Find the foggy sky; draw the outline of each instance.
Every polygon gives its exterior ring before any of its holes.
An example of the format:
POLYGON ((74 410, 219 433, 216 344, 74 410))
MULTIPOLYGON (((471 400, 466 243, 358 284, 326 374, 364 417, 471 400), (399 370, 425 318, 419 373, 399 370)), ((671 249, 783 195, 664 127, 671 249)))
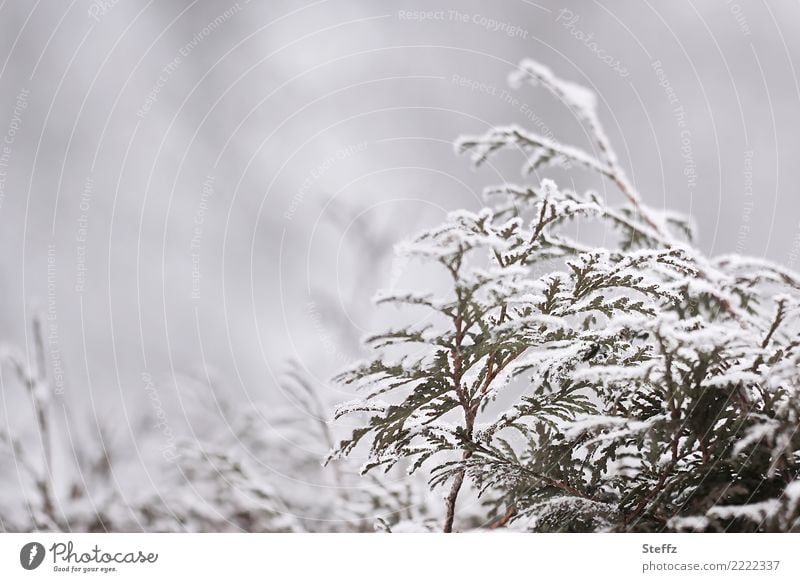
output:
MULTIPOLYGON (((407 266, 391 258, 392 245, 459 207, 479 208, 482 187, 505 180, 520 182, 517 159, 476 171, 453 153, 452 142, 459 134, 482 132, 495 123, 544 124, 557 138, 586 148, 582 130, 559 105, 535 89, 509 90, 505 77, 523 57, 535 58, 562 76, 598 91, 601 118, 626 168, 648 204, 689 213, 700 226, 700 247, 712 254, 737 252, 766 257, 797 269, 800 263, 800 214, 796 186, 800 178, 800 86, 797 79, 799 6, 795 3, 737 2, 459 2, 317 1, 34 2, 9 0, 0 3, 0 180, 0 344, 31 346, 30 323, 36 312, 43 315, 52 375, 59 374, 63 402, 114 418, 123 410, 148 408, 143 373, 157 379, 162 399, 180 416, 198 395, 181 393, 184 378, 216 383, 242 401, 283 400, 278 382, 289 358, 297 359, 320 384, 358 352, 358 339, 374 327, 376 314, 368 300, 379 287, 410 285, 407 266)), ((614 190, 578 171, 575 185, 614 190)), ((7 385, 3 399, 12 410, 16 397, 7 385)))

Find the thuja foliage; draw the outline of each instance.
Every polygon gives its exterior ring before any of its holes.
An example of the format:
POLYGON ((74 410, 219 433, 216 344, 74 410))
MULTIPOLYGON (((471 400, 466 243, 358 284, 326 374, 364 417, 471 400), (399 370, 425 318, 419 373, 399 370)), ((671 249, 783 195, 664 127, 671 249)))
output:
POLYGON ((798 321, 800 277, 776 265, 742 256, 707 257, 694 246, 691 220, 646 206, 624 172, 599 121, 593 94, 529 60, 510 76, 511 84, 540 86, 565 105, 592 137, 588 150, 562 144, 516 126, 495 127, 482 136, 462 138, 457 147, 479 165, 507 149, 525 153, 524 175, 540 174, 555 166, 593 172, 619 190, 619 201, 607 201, 594 191, 576 192, 547 179, 523 185, 504 184, 486 189, 486 208, 453 212, 444 223, 403 245, 402 252, 439 267, 448 280, 448 293, 393 292, 381 295, 377 302, 431 311, 426 325, 393 328, 368 340, 375 357, 339 375, 339 381, 364 391, 362 399, 340 406, 336 416, 351 415, 364 421, 332 451, 330 459, 367 452, 364 472, 401 465, 429 472, 431 487, 444 493, 443 531, 459 529, 459 497, 469 487, 487 503, 487 527, 507 526, 538 531, 800 531, 800 432, 800 339, 798 321), (616 236, 605 236, 602 247, 574 236, 576 222, 594 221, 616 236))

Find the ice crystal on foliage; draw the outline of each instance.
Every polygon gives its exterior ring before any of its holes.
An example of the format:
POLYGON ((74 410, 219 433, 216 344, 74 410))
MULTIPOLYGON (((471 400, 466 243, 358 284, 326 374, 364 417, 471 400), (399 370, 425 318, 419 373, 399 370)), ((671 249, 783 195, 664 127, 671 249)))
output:
POLYGON ((731 531, 785 531, 798 529, 800 494, 796 481, 800 454, 800 327, 798 323, 799 276, 767 261, 736 256, 707 258, 694 245, 693 221, 676 213, 648 208, 625 174, 599 121, 593 92, 557 77, 547 68, 527 59, 510 77, 512 86, 539 85, 563 103, 593 138, 584 150, 513 126, 492 128, 481 136, 460 138, 456 150, 469 153, 476 166, 509 147, 526 153, 525 174, 554 165, 588 169, 618 187, 621 203, 603 200, 592 190, 581 195, 546 178, 535 184, 505 184, 485 189, 486 209, 452 212, 445 222, 403 245, 403 251, 438 266, 449 276, 450 292, 441 294, 402 292, 379 296, 382 303, 425 306, 441 317, 423 330, 396 330, 375 337, 371 345, 409 351, 402 367, 388 362, 379 350, 375 359, 344 372, 338 379, 366 390, 362 404, 347 405, 364 422, 336 448, 335 455, 366 454, 365 472, 405 462, 411 471, 425 471, 432 487, 443 487, 446 532, 457 523, 458 496, 472 490, 486 501, 488 528, 509 525, 541 531, 731 531), (596 221, 619 233, 605 249, 575 238, 567 226, 574 221, 596 221), (421 344, 428 347, 430 358, 410 360, 421 344), (388 402, 382 407, 369 408, 377 396, 388 402))

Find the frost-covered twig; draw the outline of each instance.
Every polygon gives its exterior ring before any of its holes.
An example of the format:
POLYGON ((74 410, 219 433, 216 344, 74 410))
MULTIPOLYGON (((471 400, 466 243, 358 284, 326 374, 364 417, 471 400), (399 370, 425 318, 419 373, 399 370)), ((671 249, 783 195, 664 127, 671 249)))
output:
MULTIPOLYGON (((507 526, 530 518, 533 528, 637 530, 668 528, 717 502, 718 491, 709 477, 718 466, 724 479, 734 470, 749 492, 784 490, 800 463, 799 402, 798 275, 775 265, 737 257, 708 258, 692 245, 691 221, 671 212, 657 213, 641 205, 641 198, 627 179, 598 120, 593 95, 583 88, 556 78, 548 69, 526 60, 511 80, 542 85, 567 105, 592 133, 597 156, 514 127, 494 128, 479 138, 466 138, 459 143, 479 164, 504 146, 520 147, 529 154, 525 172, 549 164, 580 164, 604 175, 618 185, 628 204, 614 208, 594 193, 578 194, 545 179, 537 185, 502 185, 485 190, 489 207, 476 212, 461 210, 404 246, 417 259, 441 266, 450 276, 450 293, 399 292, 382 295, 379 303, 426 308, 435 316, 424 328, 396 328, 370 338, 375 358, 352 368, 337 379, 365 390, 364 400, 349 405, 341 412, 363 415, 363 423, 336 447, 332 459, 352 455, 364 445, 366 471, 410 460, 412 472, 426 468, 433 488, 446 485, 444 531, 454 530, 457 502, 467 483, 500 513, 488 523, 507 526), (580 219, 599 221, 621 232, 619 241, 606 248, 592 247, 563 232, 570 222, 580 219), (514 396, 497 397, 512 384, 514 396), (667 227, 676 228, 686 239, 680 241, 667 227), (766 489, 759 484, 763 474, 771 481, 766 489)), ((736 519, 731 512, 712 512, 692 521, 710 526, 736 519)), ((734 500, 751 503, 745 493, 734 500)))

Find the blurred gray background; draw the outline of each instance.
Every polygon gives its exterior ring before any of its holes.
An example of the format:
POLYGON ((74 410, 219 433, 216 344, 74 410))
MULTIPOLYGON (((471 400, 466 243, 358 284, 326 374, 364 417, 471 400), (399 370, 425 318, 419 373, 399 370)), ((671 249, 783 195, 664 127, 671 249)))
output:
MULTIPOLYGON (((152 377, 175 432, 204 430, 191 424, 191 409, 215 388, 236 402, 291 406, 280 381, 292 359, 335 401, 348 398, 328 382, 331 375, 359 353, 359 339, 377 324, 370 298, 379 288, 412 286, 408 266, 392 257, 392 245, 458 208, 479 208, 481 188, 503 180, 520 181, 518 160, 476 171, 452 150, 455 137, 513 122, 587 148, 580 126, 540 90, 510 91, 505 77, 523 57, 531 57, 599 93, 600 115, 628 172, 649 204, 691 214, 700 227, 700 246, 710 254, 745 253, 800 267, 800 205, 798 201, 800 129, 800 5, 796 2, 721 0, 701 2, 361 1, 54 1, 0 0, 0 344, 32 349, 31 320, 43 317, 49 372, 64 406, 115 425, 120 439, 136 440, 131 418, 151 410, 146 378, 152 377)), ((0 424, 27 423, 18 389, 5 381, 0 424)), ((576 185, 608 187, 578 172, 576 185)))

